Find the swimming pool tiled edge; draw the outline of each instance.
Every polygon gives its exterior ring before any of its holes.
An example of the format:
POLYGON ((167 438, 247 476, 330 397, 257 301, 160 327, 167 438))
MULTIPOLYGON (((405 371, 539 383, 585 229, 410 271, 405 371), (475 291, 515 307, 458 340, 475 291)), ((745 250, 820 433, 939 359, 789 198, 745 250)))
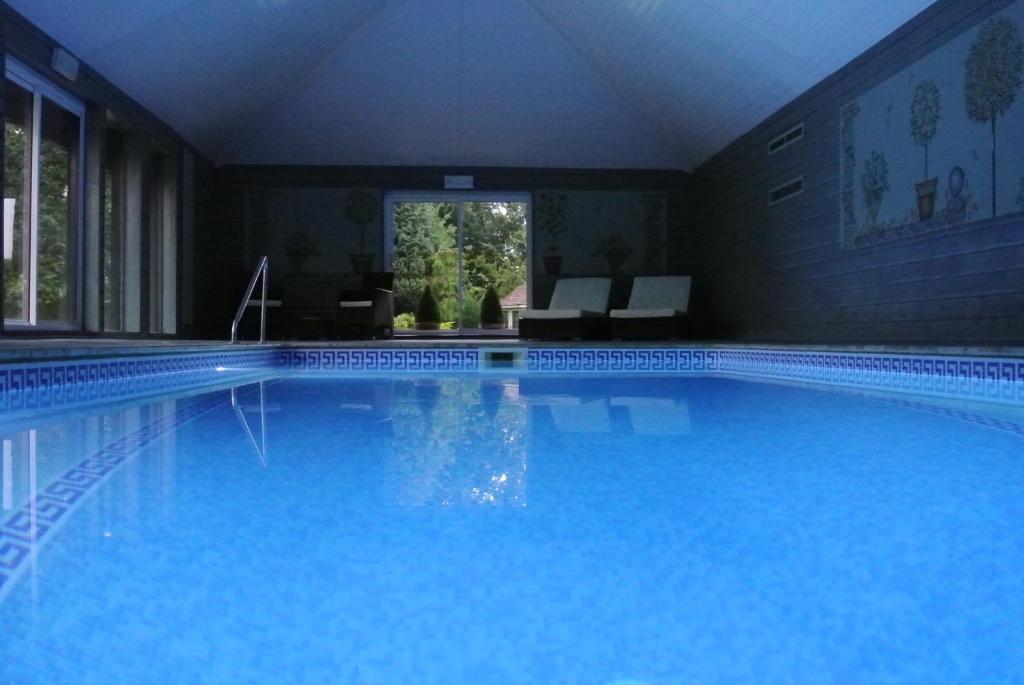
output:
POLYGON ((480 369, 480 354, 477 348, 303 348, 287 347, 281 350, 280 361, 284 367, 292 370, 313 371, 385 371, 398 372, 421 371, 476 371, 480 369))
POLYGON ((1003 402, 1024 402, 1024 359, 901 354, 786 351, 737 349, 720 351, 719 373, 727 375, 788 380, 878 390, 884 390, 1003 402))
MULTIPOLYGON (((566 345, 535 347, 523 346, 506 348, 520 356, 516 371, 531 373, 671 373, 736 376, 785 380, 1003 402, 1024 402, 1024 358, 842 352, 714 347, 586 347, 566 345)), ((85 400, 114 399, 139 393, 176 388, 224 378, 224 371, 238 372, 282 369, 309 372, 475 372, 487 369, 484 351, 499 348, 467 346, 437 347, 346 347, 309 345, 146 355, 0 364, 0 411, 59 406, 85 400)))
POLYGON ((223 379, 225 375, 276 369, 281 365, 281 350, 269 347, 265 349, 181 354, 73 359, 0 364, 0 413, 37 409, 48 409, 81 403, 128 398, 132 396, 176 389, 223 379))
MULTIPOLYGON (((1004 402, 1024 402, 1024 359, 933 355, 793 351, 687 347, 600 347, 515 347, 526 352, 524 371, 531 373, 688 373, 766 378, 1004 402)), ((485 368, 480 350, 475 348, 304 348, 283 348, 280 363, 292 371, 477 371, 485 368)))

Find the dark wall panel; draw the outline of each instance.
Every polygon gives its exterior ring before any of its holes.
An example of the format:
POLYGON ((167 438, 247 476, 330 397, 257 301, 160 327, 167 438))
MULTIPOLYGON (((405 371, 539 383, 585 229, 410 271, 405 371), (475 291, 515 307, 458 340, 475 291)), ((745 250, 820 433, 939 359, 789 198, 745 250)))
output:
MULTIPOLYGON (((245 201, 247 189, 320 188, 363 188, 381 192, 411 190, 443 191, 443 179, 445 174, 466 174, 474 176, 475 190, 531 192, 535 199, 538 193, 558 191, 578 198, 597 197, 606 206, 635 201, 649 194, 664 196, 665 255, 653 272, 688 273, 694 256, 687 233, 689 226, 689 174, 683 172, 499 168, 289 166, 229 166, 212 171, 203 169, 196 174, 203 220, 196 235, 197 292, 203 303, 196 310, 198 332, 202 337, 219 338, 227 336, 229 323, 242 295, 235 276, 252 271, 256 257, 245 254, 245 201)), ((647 273, 653 270, 645 256, 640 213, 618 212, 616 216, 627 215, 633 224, 613 225, 597 205, 591 210, 568 214, 569 228, 561 247, 566 263, 563 275, 602 275, 603 261, 592 254, 597 244, 614 231, 633 245, 632 260, 622 272, 628 298, 628 272, 647 273)), ((535 233, 533 244, 535 305, 546 306, 555 277, 545 277, 540 258, 545 239, 535 233)), ((279 260, 271 263, 271 283, 287 282, 288 266, 279 260)), ((351 279, 348 262, 342 258, 330 278, 351 279)), ((378 241, 383 227, 381 216, 374 229, 378 241)), ((339 230, 352 230, 339 218, 339 230)))
POLYGON ((972 223, 856 249, 841 248, 839 218, 839 108, 1010 4, 1010 0, 942 0, 835 74, 808 91, 699 168, 692 179, 693 219, 690 248, 698 257, 696 278, 706 286, 717 336, 762 341, 1007 344, 1024 342, 1024 219, 1016 215, 972 223), (773 207, 767 203, 767 191, 799 175, 805 177, 805 192, 773 207), (801 141, 769 157, 767 141, 803 121, 806 135, 801 141))

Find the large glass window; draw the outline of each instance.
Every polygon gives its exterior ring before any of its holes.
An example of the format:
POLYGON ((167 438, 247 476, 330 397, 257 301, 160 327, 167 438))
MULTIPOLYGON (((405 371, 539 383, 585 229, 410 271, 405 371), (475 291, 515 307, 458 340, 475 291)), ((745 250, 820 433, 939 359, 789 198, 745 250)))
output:
POLYGON ((170 334, 176 331, 176 239, 177 170, 172 159, 161 152, 156 152, 151 155, 143 172, 141 194, 141 227, 145 246, 144 253, 148 255, 148 277, 145 284, 147 295, 145 303, 148 309, 149 332, 170 334))
POLYGON ((32 152, 34 109, 32 93, 9 80, 5 84, 6 103, 4 177, 4 315, 10 321, 27 321, 30 266, 29 226, 31 218, 29 208, 32 195, 32 152))
POLYGON ((115 130, 108 130, 103 172, 103 294, 104 330, 111 332, 120 332, 124 330, 125 237, 124 192, 124 160, 121 134, 115 130))
POLYGON ((518 311, 525 308, 528 278, 527 250, 529 205, 527 196, 519 195, 394 193, 385 202, 390 262, 394 271, 395 331, 413 328, 431 330, 435 328, 477 331, 482 328, 512 328, 518 325, 518 311), (437 322, 417 320, 421 301, 436 301, 436 313, 424 308, 437 322), (498 300, 498 307, 490 309, 485 320, 482 304, 491 288, 498 300), (432 298, 424 297, 428 287, 432 298))
POLYGON ((28 324, 74 324, 78 321, 79 307, 78 291, 81 177, 82 105, 14 60, 8 58, 6 85, 8 112, 5 128, 5 216, 13 217, 5 220, 5 319, 10 322, 28 324), (8 228, 11 236, 9 252, 7 236, 8 228))
POLYGON ((78 221, 77 197, 81 119, 44 97, 41 103, 39 207, 38 216, 38 273, 37 286, 38 320, 69 322, 77 319, 77 289, 78 221))

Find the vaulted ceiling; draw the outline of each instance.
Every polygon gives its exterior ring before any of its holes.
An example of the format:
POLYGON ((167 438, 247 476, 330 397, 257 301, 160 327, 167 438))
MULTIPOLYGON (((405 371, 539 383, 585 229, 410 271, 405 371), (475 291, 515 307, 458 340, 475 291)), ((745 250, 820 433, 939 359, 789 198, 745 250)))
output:
POLYGON ((934 0, 771 0, 297 0, 89 0, 6 0, 14 8, 163 119, 214 160, 223 163, 524 166, 534 167, 691 169, 926 8, 934 0))

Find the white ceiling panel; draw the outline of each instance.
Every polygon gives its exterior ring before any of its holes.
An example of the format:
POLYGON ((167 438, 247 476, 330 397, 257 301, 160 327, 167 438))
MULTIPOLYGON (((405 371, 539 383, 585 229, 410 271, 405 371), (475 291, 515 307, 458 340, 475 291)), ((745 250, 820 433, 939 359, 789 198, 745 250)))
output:
POLYGON ((932 0, 843 0, 577 0, 89 0, 8 0, 9 4, 69 48, 219 162, 357 164, 411 164, 692 169, 931 4, 932 0))
POLYGON ((365 32, 331 56, 306 82, 260 122, 262 126, 239 156, 246 163, 336 163, 402 165, 423 164, 565 167, 674 168, 678 166, 661 141, 627 103, 611 91, 584 60, 568 49, 558 34, 524 3, 502 0, 410 0, 382 12, 365 32))

